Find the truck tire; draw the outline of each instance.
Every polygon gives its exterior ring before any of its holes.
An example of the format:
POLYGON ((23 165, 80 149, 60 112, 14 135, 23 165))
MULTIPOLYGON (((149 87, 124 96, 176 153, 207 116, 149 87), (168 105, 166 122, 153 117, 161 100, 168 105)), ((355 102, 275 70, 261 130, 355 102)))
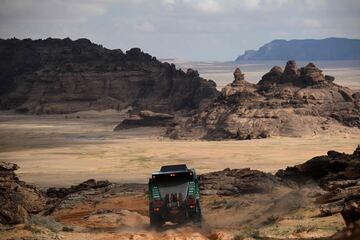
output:
POLYGON ((164 222, 161 216, 154 214, 153 211, 150 211, 150 227, 153 229, 160 229, 164 223, 164 222))
POLYGON ((192 219, 193 223, 198 226, 201 226, 202 218, 202 216, 200 204, 198 200, 196 204, 196 209, 197 211, 193 214, 192 219))

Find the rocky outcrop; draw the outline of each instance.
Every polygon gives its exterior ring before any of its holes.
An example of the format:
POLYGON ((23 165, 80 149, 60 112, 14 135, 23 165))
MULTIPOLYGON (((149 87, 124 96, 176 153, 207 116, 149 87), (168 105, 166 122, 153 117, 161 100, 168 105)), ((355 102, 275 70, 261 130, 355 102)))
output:
POLYGON ((132 115, 128 118, 125 119, 119 124, 114 128, 114 131, 118 131, 122 129, 126 129, 140 127, 166 127, 171 126, 175 124, 174 120, 174 116, 170 114, 160 113, 155 113, 151 111, 140 111, 139 114, 133 115, 132 115))
POLYGON ((233 74, 234 76, 234 81, 230 84, 229 84, 222 89, 222 96, 227 97, 240 99, 238 98, 248 98, 250 94, 250 96, 255 96, 254 93, 256 89, 254 85, 245 80, 244 75, 239 68, 236 68, 233 74))
POLYGON ((91 211, 94 211, 94 201, 98 203, 102 201, 106 198, 120 195, 123 196, 129 193, 144 193, 147 186, 146 184, 126 183, 128 184, 111 183, 106 180, 102 181, 97 181, 93 179, 90 179, 86 181, 76 185, 71 186, 67 188, 50 188, 46 191, 46 195, 48 198, 46 209, 44 212, 44 215, 54 215, 54 213, 61 211, 65 209, 73 209, 76 205, 84 203, 91 201, 91 211))
POLYGON ((315 157, 304 163, 293 167, 289 167, 284 170, 280 170, 275 174, 279 177, 284 180, 292 180, 298 181, 299 178, 303 177, 310 178, 317 181, 326 189, 332 190, 341 186, 350 186, 357 183, 355 180, 360 179, 360 155, 359 157, 360 145, 355 150, 353 154, 340 153, 335 151, 328 151, 327 155, 315 157), (342 184, 336 184, 336 181, 342 181, 342 184), (348 182, 343 182, 348 180, 348 182))
POLYGON ((240 68, 236 68, 233 74, 234 76, 234 80, 233 84, 235 85, 240 83, 245 80, 244 75, 241 71, 240 68))
POLYGON ((319 84, 323 82, 325 82, 325 77, 322 73, 322 70, 321 70, 314 65, 313 63, 310 63, 305 66, 306 67, 301 68, 300 73, 300 77, 299 77, 304 85, 314 85, 319 84))
POLYGON ((92 43, 86 39, 80 39, 73 41, 68 38, 63 40, 49 38, 45 40, 16 39, 0 40, 0 109, 15 109, 19 112, 28 113, 69 113, 86 110, 123 109, 129 107, 140 110, 147 109, 159 112, 171 112, 179 110, 198 109, 206 106, 219 94, 213 81, 208 81, 200 77, 197 71, 190 70, 186 72, 176 69, 174 64, 164 63, 136 48, 131 49, 125 53, 118 49, 110 50, 92 43))
POLYGON ((278 66, 274 66, 269 72, 265 74, 259 82, 259 83, 257 84, 266 86, 271 85, 278 84, 280 79, 282 78, 283 72, 282 68, 278 66))
POLYGON ((299 69, 295 61, 291 60, 287 62, 283 73, 281 67, 276 66, 271 69, 269 73, 265 74, 259 82, 258 85, 269 85, 285 84, 302 87, 315 85, 320 84, 326 81, 329 82, 333 82, 335 78, 331 76, 326 77, 322 74, 322 70, 318 68, 312 63, 307 64, 306 66, 299 69))
POLYGON ((285 136, 289 137, 339 132, 359 131, 360 125, 360 95, 348 88, 337 85, 333 82, 334 78, 329 76, 325 77, 320 69, 318 69, 312 62, 299 69, 294 61, 288 61, 284 71, 278 66, 272 68, 269 73, 264 75, 258 84, 252 84, 246 81, 243 73, 237 68, 234 73, 234 81, 223 88, 222 93, 215 101, 204 110, 196 114, 186 122, 168 130, 168 136, 175 138, 200 138, 213 140, 218 139, 237 139, 242 140, 246 139, 263 138, 271 136, 285 136), (348 127, 355 127, 352 131, 348 127))
POLYGON ((207 195, 212 194, 216 194, 222 196, 238 195, 252 193, 267 193, 271 192, 274 187, 279 184, 277 180, 273 175, 269 174, 256 170, 252 170, 248 168, 242 169, 230 169, 228 168, 221 171, 204 174, 200 176, 200 183, 201 193, 207 195))
POLYGON ((101 188, 109 186, 111 184, 110 182, 106 180, 102 181, 97 181, 94 179, 90 179, 88 180, 83 182, 77 185, 73 185, 68 188, 54 188, 52 187, 47 189, 46 193, 47 197, 52 198, 63 198, 71 194, 85 190, 88 190, 101 188))
POLYGON ((279 170, 276 174, 282 181, 284 183, 292 185, 293 183, 302 184, 310 179, 316 181, 327 192, 316 199, 320 204, 320 211, 322 216, 326 216, 338 213, 341 213, 348 228, 343 231, 350 231, 349 237, 351 236, 354 225, 358 225, 360 218, 360 144, 356 149, 353 154, 347 154, 334 151, 330 151, 324 156, 315 157, 304 163, 293 167, 289 167, 284 170, 279 170))
POLYGON ((5 162, 0 162, 0 224, 12 224, 23 223, 27 221, 28 215, 30 213, 37 213, 41 211, 45 208, 46 198, 42 194, 35 186, 29 185, 19 180, 14 172, 16 170, 19 168, 16 164, 5 162))
POLYGON ((299 70, 295 61, 291 60, 289 61, 288 61, 286 65, 283 73, 277 83, 285 83, 300 84, 298 83, 299 75, 299 70))

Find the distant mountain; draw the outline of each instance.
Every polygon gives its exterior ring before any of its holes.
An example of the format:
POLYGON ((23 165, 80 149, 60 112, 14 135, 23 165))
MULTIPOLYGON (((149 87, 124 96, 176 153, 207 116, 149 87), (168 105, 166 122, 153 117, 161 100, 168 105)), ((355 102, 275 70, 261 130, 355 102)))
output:
POLYGON ((360 39, 334 38, 327 38, 325 39, 317 40, 313 39, 299 40, 274 40, 264 45, 257 50, 248 50, 242 55, 237 58, 236 61, 247 60, 286 60, 290 59, 297 60, 353 60, 360 59, 360 39))

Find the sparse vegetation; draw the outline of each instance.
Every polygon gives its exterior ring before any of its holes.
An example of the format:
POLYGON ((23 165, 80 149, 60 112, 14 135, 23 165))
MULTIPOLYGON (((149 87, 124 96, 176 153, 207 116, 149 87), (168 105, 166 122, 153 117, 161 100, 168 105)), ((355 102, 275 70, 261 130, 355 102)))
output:
POLYGON ((266 219, 263 223, 265 225, 271 225, 275 223, 279 220, 279 216, 273 215, 272 215, 266 219))
POLYGON ((252 238, 255 239, 261 239, 260 234, 260 233, 259 229, 255 226, 244 226, 241 230, 241 231, 237 233, 234 237, 234 240, 240 240, 252 238))
POLYGON ((64 226, 60 223, 53 219, 52 217, 48 216, 35 215, 31 215, 29 218, 28 224, 27 225, 31 230, 32 231, 41 231, 35 226, 40 226, 46 228, 55 233, 56 233, 62 230, 64 226))

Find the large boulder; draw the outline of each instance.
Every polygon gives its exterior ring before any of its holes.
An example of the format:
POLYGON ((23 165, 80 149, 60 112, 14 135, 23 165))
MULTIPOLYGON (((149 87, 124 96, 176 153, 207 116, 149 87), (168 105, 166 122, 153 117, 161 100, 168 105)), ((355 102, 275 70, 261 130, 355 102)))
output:
POLYGON ((5 162, 0 162, 0 223, 5 224, 13 224, 22 223, 26 222, 29 213, 37 213, 41 211, 45 208, 46 203, 46 199, 42 193, 34 186, 26 184, 26 183, 19 180, 14 172, 16 170, 19 168, 16 164, 5 162))

